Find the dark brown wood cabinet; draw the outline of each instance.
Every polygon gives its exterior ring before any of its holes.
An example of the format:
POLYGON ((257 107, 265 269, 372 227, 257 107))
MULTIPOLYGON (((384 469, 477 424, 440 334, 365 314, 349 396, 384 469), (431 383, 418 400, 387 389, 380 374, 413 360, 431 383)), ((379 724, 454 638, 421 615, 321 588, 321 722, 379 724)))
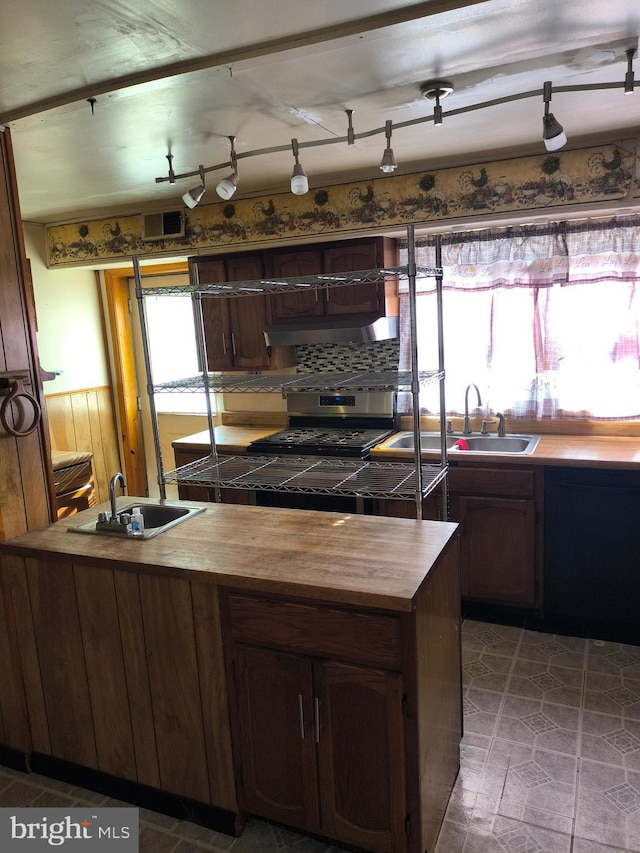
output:
MULTIPOLYGON (((20 686, 28 727, 32 768, 48 767, 70 782, 82 775, 118 792, 117 778, 139 785, 167 794, 157 798, 158 806, 202 815, 201 805, 213 805, 204 814, 238 830, 250 811, 376 853, 432 853, 458 770, 462 719, 460 629, 459 552, 455 525, 382 525, 355 520, 346 537, 336 536, 331 561, 326 564, 325 536, 308 530, 305 513, 257 508, 217 506, 196 516, 187 524, 148 541, 144 555, 135 541, 122 542, 117 555, 108 537, 72 536, 68 531, 75 520, 66 519, 0 548, 21 670, 20 686), (391 543, 408 538, 415 544, 410 569, 398 569, 391 543), (368 555, 354 571, 348 560, 354 549, 368 555), (309 561, 323 570, 304 573, 309 561)), ((333 531, 333 515, 316 513, 316 522, 333 531)))
POLYGON ((541 529, 536 501, 542 499, 542 487, 537 482, 541 470, 533 467, 518 469, 497 466, 489 468, 453 468, 449 473, 451 519, 460 522, 461 572, 462 596, 467 599, 526 608, 535 608, 539 602, 539 578, 541 562, 541 549, 538 545, 541 529))
POLYGON ((392 851, 404 843, 401 805, 404 801, 403 766, 402 682, 399 674, 312 658, 250 646, 238 646, 235 661, 239 696, 240 730, 239 746, 243 775, 243 805, 248 811, 310 831, 314 831, 374 850, 392 851))
MULTIPOLYGON (((459 686, 445 678, 442 701, 453 704, 442 718, 435 694, 428 711, 426 693, 412 694, 410 684, 425 650, 415 646, 420 631, 412 617, 378 611, 345 609, 323 604, 254 596, 226 589, 221 595, 237 775, 239 806, 251 813, 378 853, 429 850, 439 808, 423 790, 423 825, 412 834, 408 828, 421 811, 416 801, 420 773, 436 779, 444 769, 435 767, 437 748, 432 754, 433 768, 417 770, 415 747, 421 736, 425 745, 435 733, 427 731, 438 718, 444 723, 442 748, 461 723, 448 715, 455 704, 459 686)), ((457 576, 443 598, 437 584, 417 606, 418 624, 426 627, 423 607, 442 606, 446 621, 457 613, 457 576)), ((452 664, 459 658, 458 641, 445 630, 439 652, 452 664)))
MULTIPOLYGON (((316 288, 300 288, 294 292, 274 294, 270 296, 272 323, 277 324, 315 318, 324 317, 325 303, 323 291, 316 288)), ((301 249, 282 252, 274 252, 269 255, 270 274, 275 278, 290 278, 309 275, 316 275, 322 271, 322 251, 318 249, 301 249)))
MULTIPOLYGON (((271 356, 264 339, 263 328, 270 323, 268 300, 265 295, 234 297, 202 297, 203 323, 208 369, 212 371, 232 369, 243 369, 247 370, 267 368, 271 366, 271 356)), ((197 266, 198 282, 203 283, 254 280, 264 275, 261 255, 248 254, 244 256, 191 261, 197 266)))
POLYGON ((3 556, 5 573, 14 591, 13 603, 24 670, 24 690, 28 707, 33 749, 37 753, 200 802, 235 811, 236 807, 216 587, 173 577, 114 570, 94 565, 3 556))
POLYGON ((309 661, 297 655, 265 648, 240 645, 235 649, 235 677, 238 694, 238 763, 242 768, 242 799, 240 805, 253 813, 267 816, 297 828, 319 829, 319 807, 317 795, 317 780, 312 671, 309 661))
MULTIPOLYGON (((376 282, 346 285, 342 287, 300 291, 293 293, 272 294, 270 298, 272 322, 276 324, 334 316, 359 316, 378 317, 397 314, 395 287, 382 278, 376 282)), ((396 253, 394 241, 379 237, 343 241, 268 253, 266 262, 272 276, 290 277, 377 269, 396 265, 396 253)))
POLYGON ((535 541, 536 513, 533 500, 526 498, 506 498, 462 496, 457 499, 459 508, 457 514, 461 524, 461 572, 463 597, 474 600, 532 608, 536 601, 536 572, 535 541))
MULTIPOLYGON (((297 291, 261 295, 202 298, 203 327, 209 371, 281 369, 295 364, 294 348, 281 346, 267 347, 263 332, 265 326, 331 317, 366 317, 371 320, 387 315, 398 316, 395 280, 382 279, 364 284, 354 284, 331 288, 303 288, 297 291)), ((191 279, 203 285, 227 281, 255 281, 265 277, 286 278, 327 273, 377 269, 396 265, 395 243, 388 238, 377 237, 335 242, 286 250, 274 250, 215 257, 196 257, 189 260, 191 279)))
MULTIPOLYGON (((530 609, 539 609, 542 605, 542 506, 542 469, 533 466, 516 468, 510 466, 478 467, 457 466, 449 468, 449 519, 460 523, 461 590, 463 598, 479 602, 530 609)), ((415 506, 411 501, 377 501, 377 514, 415 518, 415 506)), ((435 520, 443 518, 440 492, 436 491, 423 500, 423 517, 435 520)))
POLYGON ((328 661, 317 661, 314 665, 314 686, 318 700, 318 768, 323 830, 328 835, 365 848, 392 851, 400 849, 406 844, 405 826, 404 733, 402 678, 400 674, 328 661))
MULTIPOLYGON (((376 269, 390 264, 385 263, 385 247, 388 243, 382 237, 376 240, 348 241, 342 245, 330 246, 323 251, 323 273, 334 273, 376 269)), ((338 316, 358 314, 371 314, 382 317, 385 312, 385 283, 383 278, 375 283, 356 284, 326 290, 326 315, 331 316, 338 316)))

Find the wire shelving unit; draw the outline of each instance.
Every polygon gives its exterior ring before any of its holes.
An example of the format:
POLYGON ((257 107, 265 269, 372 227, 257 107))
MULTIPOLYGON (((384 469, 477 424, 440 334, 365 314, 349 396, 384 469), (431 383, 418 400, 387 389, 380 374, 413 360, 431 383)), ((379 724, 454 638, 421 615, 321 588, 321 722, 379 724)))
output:
POLYGON ((419 267, 415 265, 414 227, 407 228, 408 263, 402 266, 335 274, 233 282, 192 281, 186 285, 167 285, 143 286, 137 257, 133 259, 154 440, 160 494, 164 499, 166 482, 226 489, 273 490, 291 492, 391 499, 415 499, 417 519, 422 519, 422 499, 439 485, 443 488, 443 507, 447 506, 447 455, 445 430, 443 325, 442 316, 442 277, 440 243, 436 242, 436 267, 419 267), (202 298, 240 297, 315 288, 340 287, 356 283, 377 282, 390 276, 408 282, 411 341, 411 370, 395 372, 328 372, 288 374, 265 373, 255 374, 211 373, 204 371, 194 376, 169 382, 153 384, 144 301, 150 295, 190 296, 193 300, 199 364, 207 365, 203 323, 202 298), (412 394, 414 454, 412 463, 297 456, 284 457, 219 454, 216 445, 213 413, 210 395, 217 392, 256 393, 311 391, 331 392, 347 390, 395 390, 412 394), (164 472, 154 394, 167 391, 178 393, 205 392, 211 453, 198 461, 164 472), (437 302, 438 367, 430 371, 418 371, 416 320, 416 278, 435 277, 437 302), (438 464, 426 465, 421 460, 419 387, 432 382, 440 382, 440 459, 438 464))

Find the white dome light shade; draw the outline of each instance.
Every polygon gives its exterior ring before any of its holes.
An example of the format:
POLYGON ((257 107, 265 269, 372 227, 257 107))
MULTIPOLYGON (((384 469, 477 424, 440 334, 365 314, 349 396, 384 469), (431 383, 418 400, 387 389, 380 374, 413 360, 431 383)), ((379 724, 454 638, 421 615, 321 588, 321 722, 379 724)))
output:
POLYGON ((543 116, 543 140, 547 151, 555 151, 560 149, 566 145, 568 140, 562 126, 555 118, 552 112, 543 116))
POLYGON ((390 173, 394 172, 397 166, 392 148, 386 148, 384 152, 382 160, 380 165, 380 169, 385 173, 390 173))
POLYGON ((301 195, 306 194, 309 190, 309 184, 308 179, 300 163, 295 163, 290 184, 292 194, 301 195))
POLYGON ((545 147, 547 151, 555 151, 560 149, 567 144, 567 138, 562 126, 550 111, 550 104, 552 96, 552 82, 546 81, 543 87, 543 96, 545 108, 543 119, 543 139, 545 147))
POLYGON ((234 171, 228 176, 219 182, 216 187, 216 191, 219 196, 225 200, 230 199, 235 194, 239 178, 238 173, 234 171))
MULTIPOLYGON (((186 206, 190 208, 195 208, 202 198, 206 190, 205 183, 205 175, 204 168, 201 164, 199 167, 200 181, 200 185, 191 189, 182 195, 182 199, 186 206)), ((170 177, 173 171, 170 168, 170 177)))
POLYGON ((205 185, 201 185, 185 193, 182 197, 182 199, 189 208, 195 208, 203 196, 206 190, 205 185))
POLYGON ((383 173, 388 174, 394 172, 397 167, 397 165, 391 145, 392 125, 392 121, 387 120, 385 125, 386 145, 381 162, 380 167, 383 173))
POLYGON ((292 151, 295 162, 290 182, 290 188, 292 193, 298 195, 302 195, 307 193, 309 189, 309 182, 302 166, 299 162, 299 149, 298 140, 294 138, 291 141, 292 151))

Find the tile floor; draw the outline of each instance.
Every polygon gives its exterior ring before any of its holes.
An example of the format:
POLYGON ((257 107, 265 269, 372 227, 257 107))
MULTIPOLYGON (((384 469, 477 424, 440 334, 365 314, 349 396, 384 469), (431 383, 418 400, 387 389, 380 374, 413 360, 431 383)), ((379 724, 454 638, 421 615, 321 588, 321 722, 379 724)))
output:
MULTIPOLYGON (((461 747, 461 769, 440 835, 437 853, 640 853, 640 647, 543 633, 516 627, 466 620, 463 625, 464 738, 461 747)), ((268 853, 285 849, 300 853, 335 853, 342 849, 254 819, 238 839, 140 808, 140 853, 222 853, 268 853)), ((123 805, 92 792, 34 774, 25 775, 0 766, 0 806, 42 806, 123 805)))

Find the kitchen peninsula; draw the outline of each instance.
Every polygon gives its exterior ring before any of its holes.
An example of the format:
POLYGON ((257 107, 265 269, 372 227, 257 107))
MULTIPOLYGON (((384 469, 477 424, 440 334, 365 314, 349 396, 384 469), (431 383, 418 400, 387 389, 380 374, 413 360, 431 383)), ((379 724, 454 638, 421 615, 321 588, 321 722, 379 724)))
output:
POLYGON ((148 541, 68 533, 69 528, 95 516, 95 508, 1 544, 2 584, 25 689, 29 742, 15 743, 32 769, 89 786, 233 833, 240 832, 246 814, 255 814, 331 839, 381 853, 432 851, 458 769, 461 731, 460 637, 457 524, 218 504, 211 504, 200 514, 148 541))

